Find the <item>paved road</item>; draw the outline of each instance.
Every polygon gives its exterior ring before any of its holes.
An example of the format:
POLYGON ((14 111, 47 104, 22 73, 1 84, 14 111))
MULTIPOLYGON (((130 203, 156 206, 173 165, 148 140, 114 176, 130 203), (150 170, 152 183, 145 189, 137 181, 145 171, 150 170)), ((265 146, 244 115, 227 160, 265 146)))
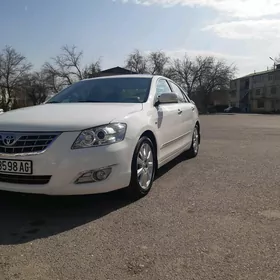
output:
POLYGON ((162 170, 151 193, 143 199, 132 203, 123 199, 120 193, 82 198, 57 198, 25 197, 0 193, 0 279, 46 280, 65 279, 102 280, 149 279, 196 280, 200 279, 239 280, 248 279, 279 280, 280 276, 280 144, 280 116, 244 115, 201 116, 203 132, 203 139, 199 156, 195 159, 186 161, 181 157, 162 170))

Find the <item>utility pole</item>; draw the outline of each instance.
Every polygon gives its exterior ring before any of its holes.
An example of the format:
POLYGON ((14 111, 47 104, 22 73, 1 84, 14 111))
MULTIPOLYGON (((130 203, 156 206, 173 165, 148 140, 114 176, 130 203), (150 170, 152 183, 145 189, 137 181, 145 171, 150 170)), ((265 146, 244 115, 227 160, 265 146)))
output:
POLYGON ((275 72, 276 66, 275 60, 271 57, 268 58, 273 61, 273 69, 275 72))

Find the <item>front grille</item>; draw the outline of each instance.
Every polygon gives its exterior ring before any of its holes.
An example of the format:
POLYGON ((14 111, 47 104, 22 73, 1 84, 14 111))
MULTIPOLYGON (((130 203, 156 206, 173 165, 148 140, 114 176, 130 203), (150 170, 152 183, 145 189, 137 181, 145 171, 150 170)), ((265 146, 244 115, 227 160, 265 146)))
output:
POLYGON ((19 184, 39 185, 47 184, 50 181, 51 177, 52 176, 44 176, 24 175, 19 175, 1 174, 0 172, 0 182, 12 183, 19 184))
POLYGON ((59 133, 16 133, 0 132, 0 154, 25 154, 41 152, 45 150, 59 135, 59 133), (10 142, 6 140, 9 138, 10 142), (11 139, 12 136, 12 141, 11 139))

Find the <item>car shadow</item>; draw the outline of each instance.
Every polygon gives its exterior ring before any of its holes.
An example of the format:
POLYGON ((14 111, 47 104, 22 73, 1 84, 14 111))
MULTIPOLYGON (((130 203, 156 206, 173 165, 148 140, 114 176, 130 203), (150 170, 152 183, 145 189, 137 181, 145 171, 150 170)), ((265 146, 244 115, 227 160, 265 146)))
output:
MULTIPOLYGON (((72 229, 105 216, 123 207, 127 206, 136 201, 129 199, 124 193, 122 189, 111 193, 94 195, 61 197, 25 194, 0 191, 0 245, 5 245, 20 244, 55 235, 72 229)), ((184 156, 180 156, 160 169, 156 177, 156 181, 176 165, 186 159, 184 156)))
POLYGON ((37 239, 44 238, 55 235, 59 233, 67 231, 79 226, 100 218, 116 210, 126 206, 133 202, 124 196, 120 190, 113 193, 83 196, 69 196, 67 197, 35 195, 4 192, 0 192, 0 245, 16 244, 25 243, 37 239))

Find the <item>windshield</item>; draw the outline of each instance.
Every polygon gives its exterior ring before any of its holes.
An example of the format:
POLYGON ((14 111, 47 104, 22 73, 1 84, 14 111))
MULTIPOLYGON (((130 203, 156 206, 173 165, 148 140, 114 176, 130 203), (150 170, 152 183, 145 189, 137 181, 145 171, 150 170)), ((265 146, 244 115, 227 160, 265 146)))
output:
POLYGON ((147 101, 149 93, 151 81, 151 78, 124 78, 109 78, 86 80, 78 82, 65 89, 50 99, 47 103, 73 103, 86 102, 93 103, 97 102, 106 103, 142 103, 147 101))

